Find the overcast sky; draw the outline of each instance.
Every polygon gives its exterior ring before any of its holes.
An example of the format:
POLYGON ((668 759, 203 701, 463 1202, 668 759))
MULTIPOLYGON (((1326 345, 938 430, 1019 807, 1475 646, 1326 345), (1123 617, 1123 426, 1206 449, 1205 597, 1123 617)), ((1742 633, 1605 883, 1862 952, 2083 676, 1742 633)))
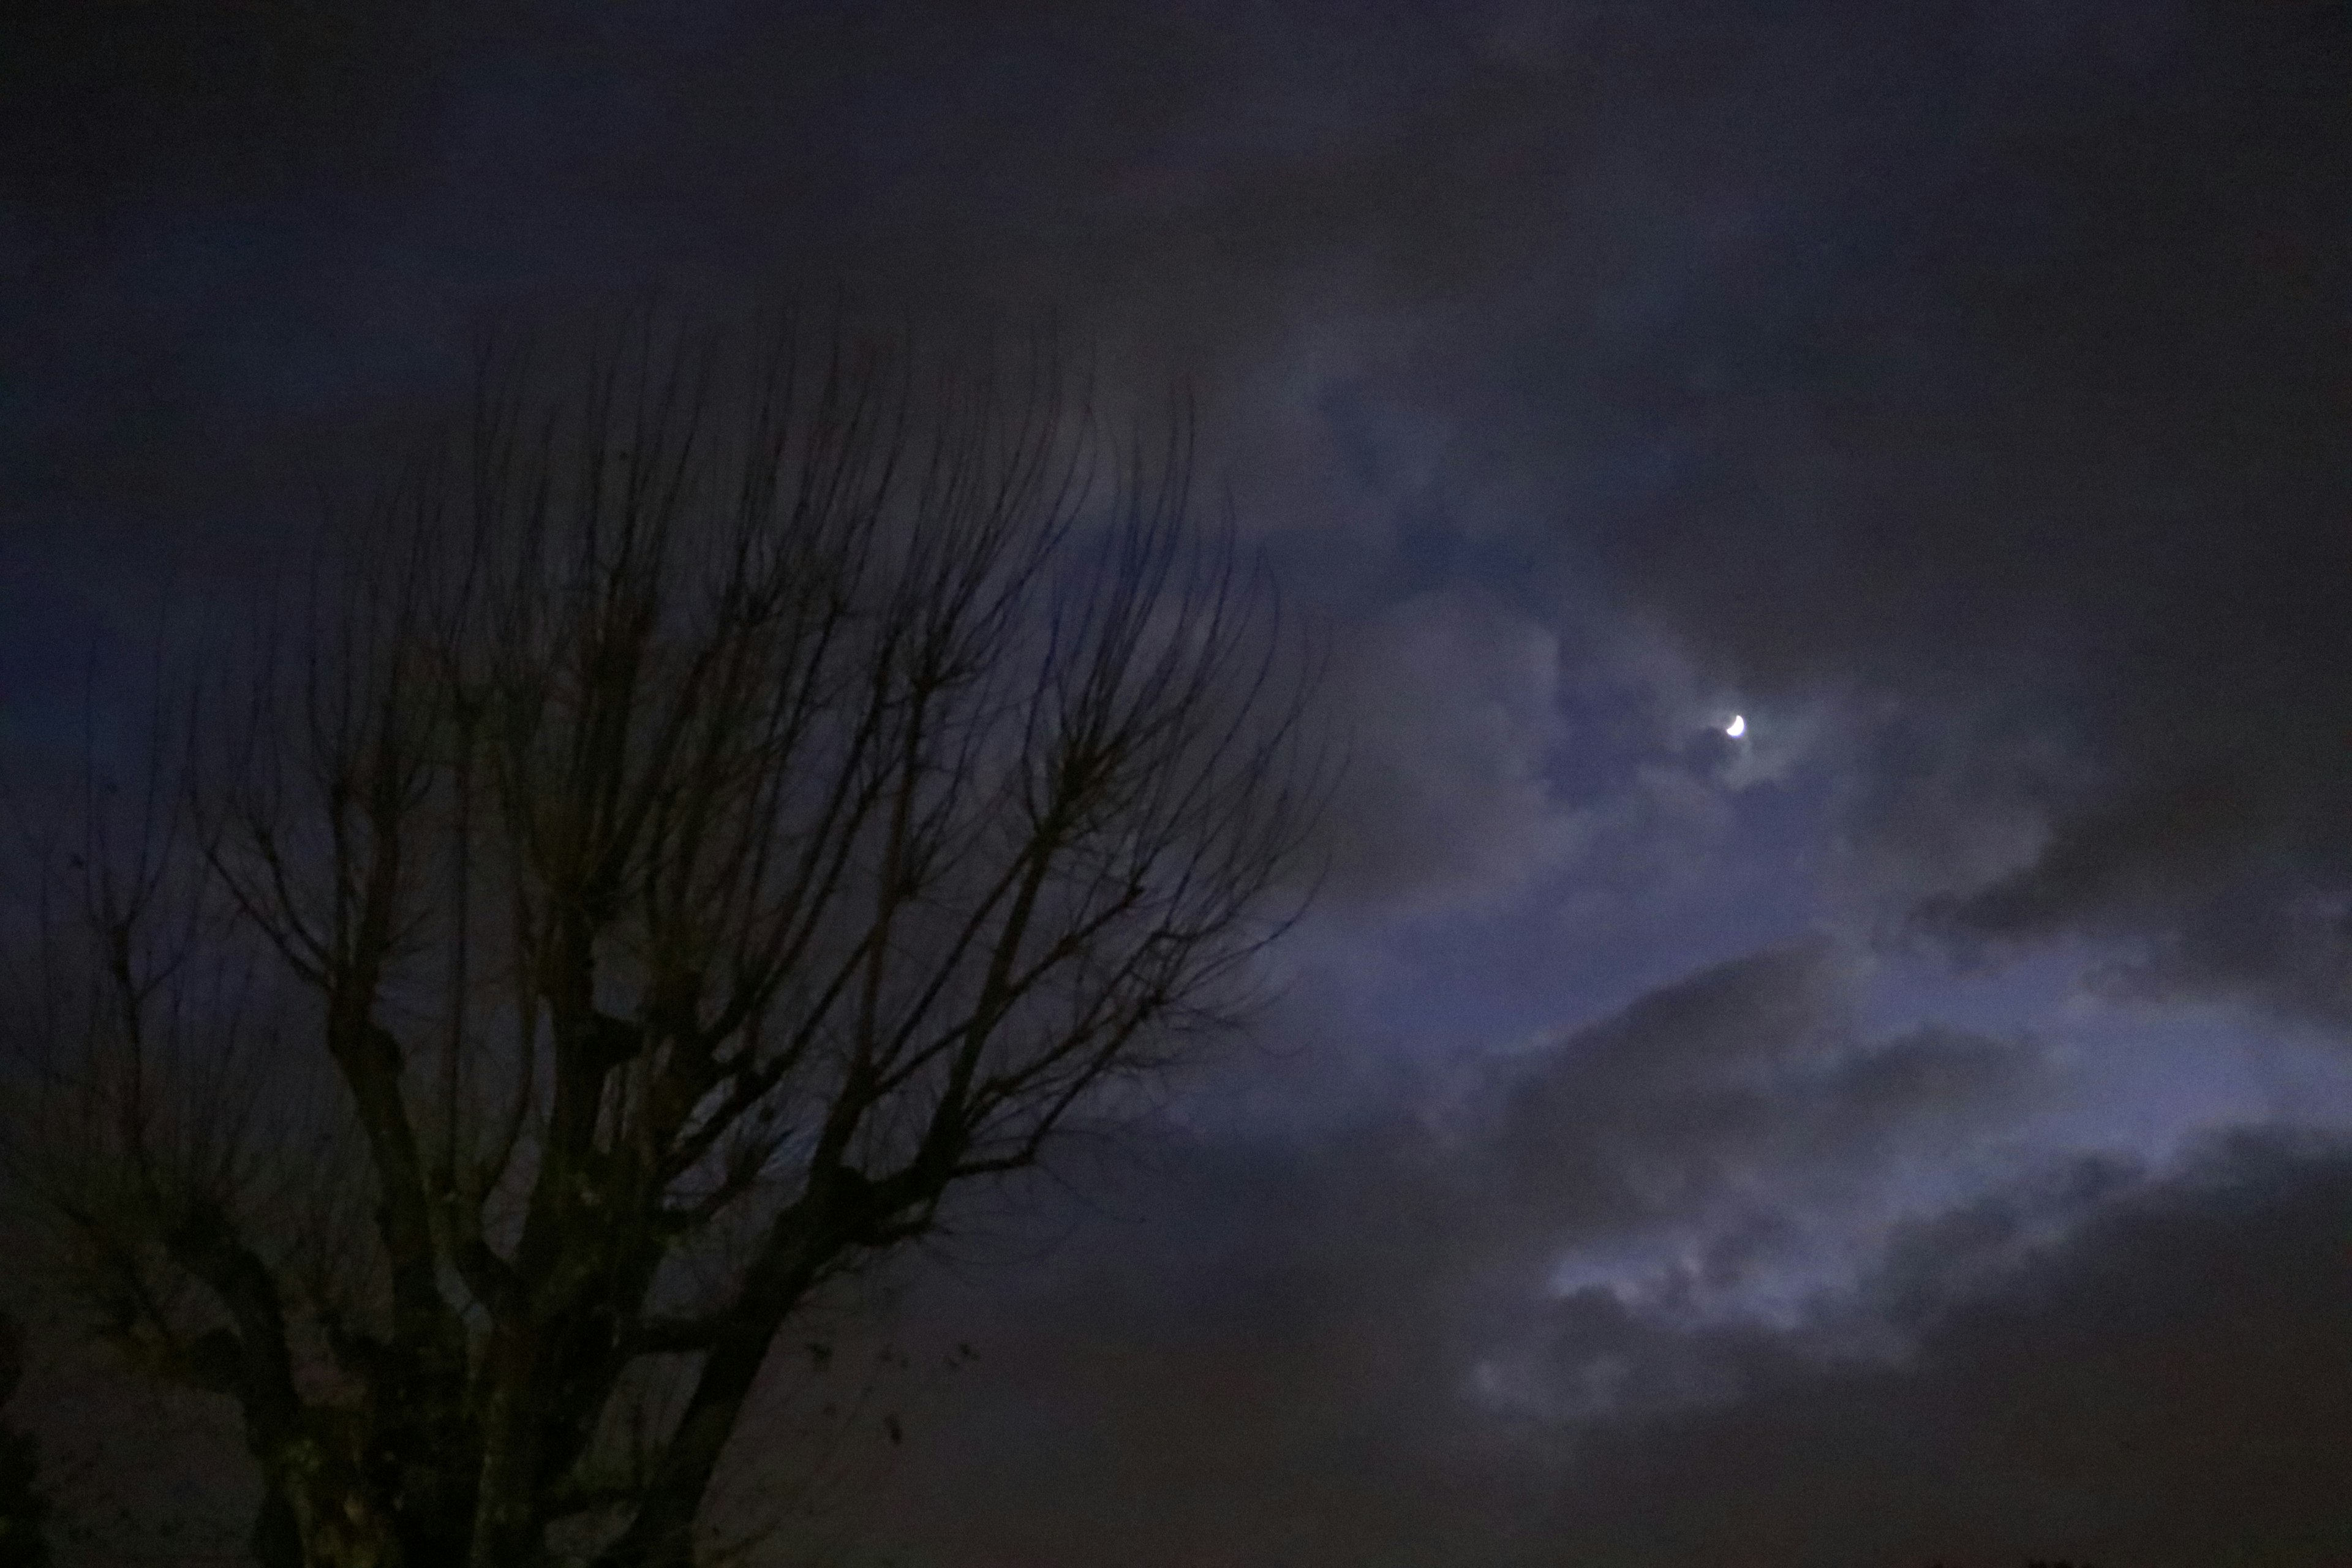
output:
POLYGON ((1130 1149, 1087 1156, 1027 1220, 983 1223, 889 1303, 903 1447, 864 1436, 824 1518, 852 1562, 940 1568, 2007 1563, 2064 1555, 2117 1568, 2352 1561, 2352 5, 2343 0, 1449 0, 1441 4, 288 4, 29 7, 0 27, 0 742, 26 766, 72 744, 91 653, 137 647, 160 584, 227 593, 304 534, 319 471, 460 383, 470 331, 494 317, 557 319, 655 287, 705 310, 813 298, 952 341, 1055 325, 1139 401, 1183 378, 1203 401, 1206 463, 1331 647, 1328 700, 1354 737, 1321 902, 1278 956, 1284 990, 1253 1041, 1197 1069, 1130 1149))

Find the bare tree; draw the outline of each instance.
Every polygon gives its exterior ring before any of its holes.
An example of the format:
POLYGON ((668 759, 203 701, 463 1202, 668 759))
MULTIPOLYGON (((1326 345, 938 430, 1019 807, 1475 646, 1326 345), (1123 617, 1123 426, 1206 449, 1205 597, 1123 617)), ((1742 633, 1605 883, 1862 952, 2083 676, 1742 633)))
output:
POLYGON ((139 782, 109 797, 96 770, 80 827, 58 839, 43 888, 41 987, 20 1016, 37 1044, 37 1121, 15 1142, 20 1169, 65 1219, 76 1284, 112 1339, 152 1373, 234 1399, 265 1489, 253 1542, 263 1563, 529 1565, 573 1555, 609 1566, 689 1563, 716 1471, 778 1337, 836 1279, 940 1226, 956 1193, 1021 1170, 1248 1001, 1255 953, 1276 931, 1310 806, 1279 637, 1226 529, 1193 527, 1188 420, 1149 444, 1107 437, 1056 365, 955 374, 837 338, 808 363, 783 331, 746 351, 638 323, 558 377, 511 347, 485 353, 470 422, 405 467, 386 500, 258 634, 164 703, 139 782))
MULTIPOLYGON (((50 1561, 46 1528, 51 1504, 41 1485, 38 1444, 34 1437, 0 1419, 0 1568, 46 1568, 50 1561)), ((22 1331, 13 1320, 0 1315, 0 1413, 4 1413, 20 1381, 24 1367, 22 1331)))

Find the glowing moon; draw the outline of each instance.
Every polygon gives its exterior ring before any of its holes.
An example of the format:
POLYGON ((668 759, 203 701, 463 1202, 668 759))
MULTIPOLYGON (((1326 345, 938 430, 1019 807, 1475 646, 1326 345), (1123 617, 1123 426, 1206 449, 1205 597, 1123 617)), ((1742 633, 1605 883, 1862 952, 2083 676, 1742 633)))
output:
POLYGON ((1725 732, 1729 738, 1738 739, 1745 735, 1748 727, 1744 715, 1735 714, 1725 727, 1725 732))

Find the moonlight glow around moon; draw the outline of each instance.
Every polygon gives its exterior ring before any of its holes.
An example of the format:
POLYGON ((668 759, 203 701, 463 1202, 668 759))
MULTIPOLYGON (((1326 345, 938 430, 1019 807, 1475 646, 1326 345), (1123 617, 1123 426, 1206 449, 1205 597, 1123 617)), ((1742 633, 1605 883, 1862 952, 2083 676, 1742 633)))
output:
POLYGON ((1748 727, 1744 715, 1735 714, 1725 727, 1724 732, 1730 738, 1738 739, 1746 734, 1748 727))

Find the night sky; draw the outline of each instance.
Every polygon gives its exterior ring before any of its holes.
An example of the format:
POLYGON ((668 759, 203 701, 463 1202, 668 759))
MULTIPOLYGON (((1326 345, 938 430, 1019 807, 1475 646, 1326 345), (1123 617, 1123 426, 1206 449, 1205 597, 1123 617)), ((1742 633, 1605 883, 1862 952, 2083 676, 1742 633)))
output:
MULTIPOLYGON (((2340 0, 1452 0, 1446 4, 296 4, 16 6, 0 28, 0 748, 35 779, 71 754, 171 595, 223 603, 310 535, 319 490, 463 385, 472 334, 494 319, 565 322, 653 290, 689 312, 811 300, 944 344, 1052 331, 1092 354, 1111 403, 1197 389, 1205 470, 1328 645, 1328 715, 1352 736, 1319 901, 1276 957, 1281 994, 1254 1031, 1171 1084, 1156 1112, 871 1289, 872 1397, 905 1441, 803 1389, 745 1458, 746 1485, 834 1457, 814 1534, 864 1568, 1993 1564, 2065 1556, 2111 1568, 2352 1563, 2352 5, 2340 0)), ((90 1409, 153 1414, 52 1371, 56 1438, 146 1519, 240 1495, 190 1436, 93 1439, 90 1409)))

